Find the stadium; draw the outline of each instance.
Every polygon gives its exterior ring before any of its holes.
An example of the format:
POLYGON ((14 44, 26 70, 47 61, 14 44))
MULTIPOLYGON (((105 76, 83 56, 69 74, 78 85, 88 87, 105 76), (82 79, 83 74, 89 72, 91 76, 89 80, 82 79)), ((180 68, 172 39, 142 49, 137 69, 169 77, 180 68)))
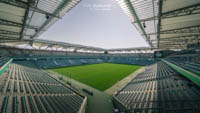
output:
MULTIPOLYGON (((44 34, 61 21, 67 15, 72 15, 71 12, 83 2, 88 0, 0 0, 0 112, 3 113, 200 113, 200 0, 107 0, 110 1, 115 1, 139 35, 145 42, 148 46, 122 48, 121 47, 113 48, 105 48, 68 42, 67 38, 60 41, 50 40, 50 38, 45 39, 39 38, 44 34)), ((61 36, 55 30, 52 35, 61 36)), ((84 7, 91 9, 91 5, 85 5, 84 7)), ((96 8, 103 7, 94 5, 96 8)), ((110 45, 116 41, 109 42, 110 45)), ((78 34, 76 31, 72 33, 78 34)), ((70 28, 71 26, 64 26, 70 28)))

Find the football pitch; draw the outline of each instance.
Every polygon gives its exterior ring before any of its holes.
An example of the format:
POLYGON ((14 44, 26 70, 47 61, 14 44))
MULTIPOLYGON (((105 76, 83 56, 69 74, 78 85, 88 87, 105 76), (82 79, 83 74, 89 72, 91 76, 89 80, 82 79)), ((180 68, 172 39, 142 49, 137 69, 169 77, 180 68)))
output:
POLYGON ((63 75, 71 78, 88 85, 99 90, 103 91, 107 89, 113 85, 118 81, 129 75, 141 67, 142 66, 130 65, 118 64, 106 63, 102 63, 100 64, 95 64, 78 66, 70 67, 65 67, 61 68, 51 69, 52 70, 59 73, 63 75))

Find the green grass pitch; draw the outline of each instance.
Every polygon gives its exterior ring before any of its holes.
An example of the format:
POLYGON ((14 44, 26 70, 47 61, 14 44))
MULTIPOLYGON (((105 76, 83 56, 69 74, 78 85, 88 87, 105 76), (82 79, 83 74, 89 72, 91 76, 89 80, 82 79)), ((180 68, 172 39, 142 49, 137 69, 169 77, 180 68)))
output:
POLYGON ((129 75, 141 67, 141 66, 132 65, 116 64, 106 63, 102 63, 100 64, 96 64, 79 66, 69 67, 60 68, 52 69, 52 70, 61 74, 69 77, 81 82, 99 90, 103 91, 115 84, 118 81, 129 75))

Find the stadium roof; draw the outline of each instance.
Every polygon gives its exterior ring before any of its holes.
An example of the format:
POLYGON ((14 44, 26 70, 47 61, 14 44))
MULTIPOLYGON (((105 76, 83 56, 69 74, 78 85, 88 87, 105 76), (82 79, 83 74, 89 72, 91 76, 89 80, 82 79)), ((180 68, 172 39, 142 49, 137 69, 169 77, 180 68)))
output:
POLYGON ((25 39, 32 39, 36 38, 58 20, 63 16, 77 4, 81 1, 79 0, 0 0, 0 39, 8 42, 9 41, 17 40, 19 41, 25 39))
POLYGON ((160 20, 159 25, 160 25, 159 36, 159 48, 174 49, 185 49, 192 44, 196 44, 200 42, 200 0, 165 0, 162 2, 161 0, 160 4, 162 4, 161 7, 161 11, 159 19, 160 20))
MULTIPOLYGON (((193 44, 200 44, 200 0, 116 0, 128 16, 133 24, 141 34, 148 43, 151 48, 141 48, 111 49, 108 51, 120 51, 143 50, 152 49, 185 49, 189 46, 193 44)), ((43 40, 35 39, 42 33, 46 30, 77 4, 81 1, 79 0, 15 0, 0 0, 0 43, 11 43, 11 41, 14 46, 16 43, 21 44, 17 41, 21 41, 21 43, 28 43, 31 45, 35 45, 39 46, 44 45, 51 46, 55 48, 61 47, 64 48, 73 46, 75 48, 82 48, 86 50, 94 50, 101 51, 106 49, 87 46, 78 45, 74 44, 43 40)))
POLYGON ((200 0, 116 0, 120 5, 121 7, 129 17, 132 22, 151 47, 155 48, 164 49, 185 49, 192 44, 199 43, 200 39, 200 0))
POLYGON ((157 0, 116 0, 119 4, 120 6, 128 16, 133 24, 141 34, 148 43, 150 47, 155 48, 157 48, 158 39, 157 36, 157 29, 159 9, 159 6, 157 5, 159 1, 157 0))
POLYGON ((39 39, 32 40, 26 39, 27 40, 15 41, 1 44, 1 46, 12 47, 27 48, 27 47, 35 49, 44 50, 51 50, 68 51, 86 52, 95 53, 104 53, 104 51, 109 51, 110 53, 127 52, 127 53, 131 52, 135 53, 136 52, 147 52, 152 51, 152 49, 148 47, 132 48, 127 48, 109 49, 99 48, 97 47, 87 46, 75 44, 63 42, 52 41, 39 39))
POLYGON ((104 52, 105 49, 95 47, 87 46, 82 45, 74 44, 63 42, 52 41, 39 39, 31 40, 25 39, 27 40, 18 41, 14 42, 13 40, 13 42, 5 43, 2 45, 13 47, 17 46, 24 45, 27 47, 29 44, 29 46, 33 46, 36 49, 42 49, 51 50, 55 50, 59 49, 60 50, 64 50, 68 49, 70 51, 79 50, 92 51, 101 52, 99 51, 104 52))

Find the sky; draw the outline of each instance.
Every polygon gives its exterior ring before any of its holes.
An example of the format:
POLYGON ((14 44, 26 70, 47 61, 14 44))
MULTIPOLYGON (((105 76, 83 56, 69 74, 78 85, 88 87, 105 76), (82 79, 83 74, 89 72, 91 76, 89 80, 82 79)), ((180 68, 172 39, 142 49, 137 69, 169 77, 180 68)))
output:
POLYGON ((58 21, 53 25, 39 37, 39 39, 43 39, 57 41, 66 42, 75 44, 79 44, 83 45, 103 48, 108 49, 120 48, 141 47, 147 47, 148 45, 145 41, 141 36, 140 34, 132 24, 128 17, 123 11, 120 7, 115 0, 83 0, 66 14, 63 18, 58 21))

